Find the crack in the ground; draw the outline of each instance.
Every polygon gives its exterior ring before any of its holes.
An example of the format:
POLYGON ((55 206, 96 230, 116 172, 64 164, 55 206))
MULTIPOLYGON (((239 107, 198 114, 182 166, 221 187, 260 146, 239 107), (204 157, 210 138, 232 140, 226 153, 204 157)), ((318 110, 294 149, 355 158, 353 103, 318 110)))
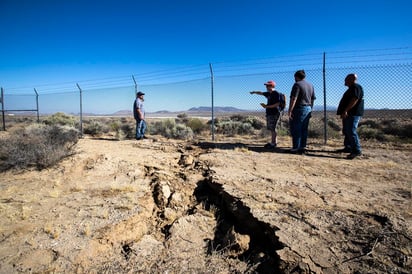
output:
POLYGON ((277 227, 274 227, 267 223, 260 221, 250 212, 250 208, 246 206, 238 199, 225 192, 221 184, 220 185, 209 178, 199 182, 194 194, 199 202, 203 203, 206 209, 210 209, 215 208, 215 215, 218 225, 215 230, 215 238, 209 242, 209 253, 215 250, 220 251, 227 249, 231 250, 239 248, 239 243, 236 243, 236 238, 233 232, 243 235, 248 235, 249 240, 248 247, 236 257, 240 260, 245 261, 250 265, 256 265, 255 273, 282 273, 280 266, 281 262, 279 255, 275 251, 282 249, 284 246, 276 235, 277 227))
MULTIPOLYGON (((233 196, 225 190, 223 185, 215 181, 213 177, 214 173, 208 162, 199 160, 199 156, 204 150, 180 149, 180 156, 177 163, 180 167, 173 172, 166 174, 158 168, 146 167, 146 177, 151 178, 152 197, 156 206, 153 215, 153 229, 150 233, 162 241, 166 248, 175 224, 179 219, 195 214, 200 211, 199 205, 205 210, 212 212, 216 223, 213 237, 205 239, 207 244, 204 251, 207 257, 217 254, 225 258, 245 263, 249 266, 249 272, 258 273, 306 273, 318 270, 345 269, 348 262, 375 266, 381 259, 377 260, 368 258, 372 255, 381 256, 378 252, 382 247, 387 248, 384 244, 393 242, 395 236, 399 238, 400 245, 397 250, 390 251, 395 259, 392 263, 394 269, 398 267, 407 268, 408 258, 402 248, 408 239, 391 229, 390 219, 386 216, 371 213, 353 212, 354 215, 336 212, 330 216, 331 226, 327 228, 332 232, 340 233, 348 240, 336 253, 331 250, 335 255, 337 261, 329 263, 307 250, 302 254, 296 253, 295 258, 289 257, 285 260, 280 258, 277 251, 289 247, 280 241, 276 233, 280 228, 260 220, 252 214, 251 209, 238 198, 233 196), (177 205, 173 198, 174 194, 186 197, 177 205), (171 219, 165 215, 174 210, 175 218, 171 219)), ((300 221, 317 231, 321 231, 317 223, 308 215, 292 207, 278 213, 300 221)), ((122 252, 126 259, 131 254, 128 246, 124 244, 122 252)), ((326 234, 319 238, 326 242, 332 241, 326 234)), ((297 252, 296 247, 291 247, 291 252, 297 252)))
MULTIPOLYGON (((213 181, 213 172, 207 162, 198 161, 201 151, 180 148, 181 155, 178 162, 180 170, 173 175, 180 179, 187 180, 186 172, 198 172, 204 179, 198 182, 192 194, 196 200, 192 199, 192 204, 187 205, 188 209, 184 212, 179 212, 179 218, 196 213, 197 205, 202 204, 206 210, 213 211, 217 225, 214 229, 214 238, 208 240, 206 254, 210 255, 215 252, 232 259, 236 259, 247 263, 254 273, 283 273, 281 266, 282 262, 276 251, 282 249, 284 246, 276 235, 278 228, 257 219, 251 212, 250 208, 244 205, 241 200, 224 191, 222 185, 213 181)), ((146 166, 146 176, 151 178, 152 197, 157 209, 154 213, 157 230, 163 235, 166 242, 174 222, 168 222, 165 217, 165 211, 169 204, 174 190, 160 177, 156 168, 146 166)), ((124 245, 122 252, 126 258, 130 255, 130 250, 124 245)))

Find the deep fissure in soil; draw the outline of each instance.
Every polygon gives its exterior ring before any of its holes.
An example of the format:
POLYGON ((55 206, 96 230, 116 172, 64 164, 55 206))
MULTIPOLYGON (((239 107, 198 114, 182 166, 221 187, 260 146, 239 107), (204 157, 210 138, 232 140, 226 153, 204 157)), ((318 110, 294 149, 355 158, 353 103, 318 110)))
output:
POLYGON ((214 239, 209 242, 208 252, 219 251, 236 247, 233 242, 227 240, 227 236, 231 230, 242 235, 248 235, 250 239, 248 248, 238 255, 237 259, 247 262, 250 265, 257 265, 256 269, 256 273, 281 273, 283 272, 280 266, 281 261, 279 255, 275 252, 285 247, 279 240, 275 232, 280 229, 267 223, 260 221, 252 215, 250 208, 244 205, 241 200, 225 192, 221 184, 213 182, 209 177, 197 183, 197 187, 194 192, 196 199, 203 204, 206 210, 214 209, 215 215, 217 222, 214 239))

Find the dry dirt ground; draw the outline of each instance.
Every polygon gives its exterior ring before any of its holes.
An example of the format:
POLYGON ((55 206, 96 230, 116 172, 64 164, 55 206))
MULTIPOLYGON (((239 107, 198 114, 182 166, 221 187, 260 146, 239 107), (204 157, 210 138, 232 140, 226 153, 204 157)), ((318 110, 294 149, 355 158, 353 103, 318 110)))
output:
POLYGON ((286 137, 281 140, 282 147, 272 151, 263 149, 264 140, 233 139, 225 142, 209 141, 188 142, 167 140, 159 137, 140 141, 120 141, 84 138, 79 141, 75 154, 54 167, 44 170, 9 171, 0 174, 0 273, 412 273, 412 224, 411 219, 412 145, 380 145, 376 143, 363 143, 364 155, 358 159, 346 160, 345 155, 333 152, 340 147, 340 142, 324 144, 315 141, 310 144, 308 155, 296 155, 285 152, 291 141, 286 137))

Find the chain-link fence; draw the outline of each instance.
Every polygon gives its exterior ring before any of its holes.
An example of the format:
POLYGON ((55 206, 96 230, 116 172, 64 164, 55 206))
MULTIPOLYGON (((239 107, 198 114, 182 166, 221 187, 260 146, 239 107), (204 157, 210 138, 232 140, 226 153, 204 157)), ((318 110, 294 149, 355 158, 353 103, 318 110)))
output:
POLYGON ((316 96, 314 111, 320 118, 311 123, 327 123, 327 119, 333 119, 340 99, 347 87, 344 86, 344 79, 348 73, 356 73, 365 93, 365 115, 390 115, 394 117, 410 119, 412 106, 410 97, 412 84, 412 56, 410 48, 401 48, 352 52, 354 51, 280 57, 240 62, 217 63, 180 69, 137 75, 115 79, 104 79, 87 83, 61 87, 38 88, 24 93, 16 89, 9 92, 7 88, 2 88, 2 111, 4 128, 8 116, 20 112, 36 112, 43 115, 62 112, 83 116, 98 115, 107 115, 132 116, 131 107, 135 98, 135 91, 140 90, 145 92, 147 117, 175 117, 182 112, 190 116, 202 116, 212 120, 218 116, 242 113, 246 115, 264 116, 264 112, 259 103, 265 101, 263 97, 252 95, 248 91, 255 90, 265 90, 263 83, 273 79, 277 84, 275 89, 289 96, 294 80, 294 72, 300 68, 306 71, 306 79, 314 85, 316 96))

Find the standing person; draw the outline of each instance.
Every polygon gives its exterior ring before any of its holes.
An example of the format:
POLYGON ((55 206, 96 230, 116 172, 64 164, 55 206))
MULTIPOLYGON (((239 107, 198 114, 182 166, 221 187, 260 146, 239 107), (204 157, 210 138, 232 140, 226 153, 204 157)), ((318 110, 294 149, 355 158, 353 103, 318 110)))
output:
POLYGON ((310 119, 314 101, 316 98, 313 85, 309 82, 305 80, 306 75, 304 70, 299 70, 294 73, 295 82, 292 88, 290 98, 290 103, 288 111, 291 135, 292 135, 292 140, 293 146, 291 150, 292 153, 304 153, 306 149, 307 143, 309 121, 310 119))
POLYGON ((337 115, 340 115, 342 122, 344 138, 344 148, 338 151, 341 152, 346 152, 351 153, 346 157, 349 159, 353 159, 361 155, 361 147, 359 137, 357 131, 358 124, 360 120, 364 113, 364 94, 362 86, 357 83, 357 75, 353 73, 347 75, 344 83, 348 88, 341 99, 337 111, 337 115))
POLYGON ((276 129, 277 125, 280 115, 279 107, 280 101, 280 96, 279 92, 275 90, 276 83, 272 80, 271 80, 263 84, 266 86, 266 92, 258 91, 251 91, 250 94, 256 94, 265 96, 267 99, 267 104, 261 103, 261 105, 266 111, 266 115, 267 129, 271 131, 271 142, 268 143, 263 147, 268 148, 275 148, 277 145, 277 133, 276 129))
POLYGON ((143 103, 144 101, 144 95, 146 94, 140 91, 136 94, 136 98, 134 102, 133 109, 134 117, 136 121, 136 140, 140 140, 146 138, 145 136, 145 132, 147 127, 145 120, 145 112, 143 103))

